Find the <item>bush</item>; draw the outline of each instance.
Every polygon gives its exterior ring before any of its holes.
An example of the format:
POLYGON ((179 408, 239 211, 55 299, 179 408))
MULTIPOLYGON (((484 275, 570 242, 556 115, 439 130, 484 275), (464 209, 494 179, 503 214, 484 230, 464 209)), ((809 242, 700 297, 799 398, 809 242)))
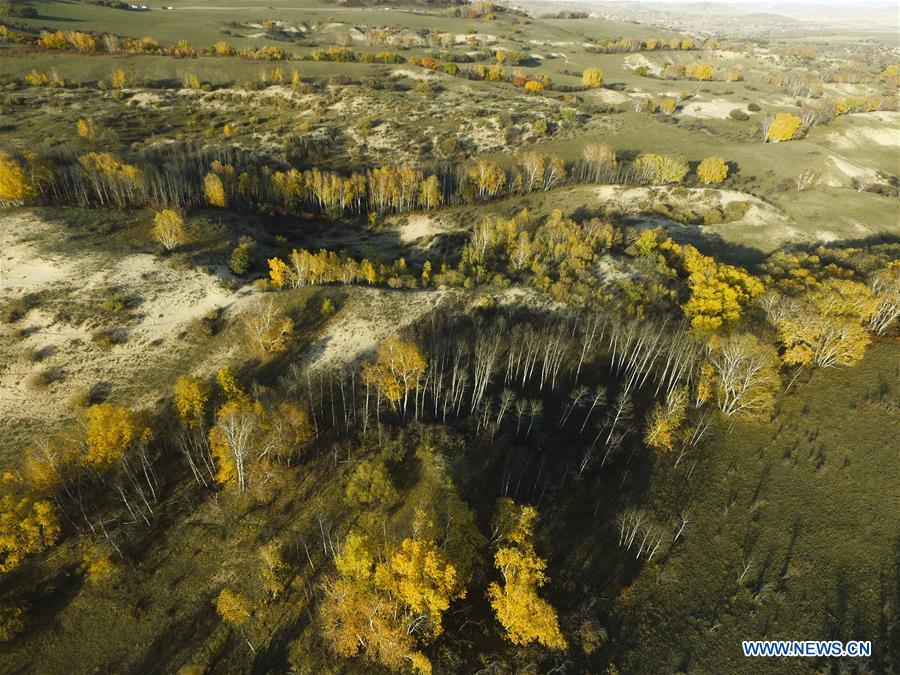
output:
POLYGON ((761 108, 757 103, 752 102, 748 104, 747 109, 752 112, 758 112, 762 109, 761 108))
POLYGON ((39 363, 44 361, 56 351, 56 347, 51 345, 37 349, 30 349, 26 350, 24 357, 28 360, 34 363, 39 363))
POLYGON ((724 208, 724 222, 731 222, 742 219, 750 207, 750 203, 747 201, 731 201, 724 208))
POLYGON ((34 295, 27 295, 21 298, 10 299, 0 307, 0 319, 3 323, 12 324, 17 322, 24 318, 29 311, 39 305, 39 299, 34 295))
POLYGON ((99 304, 100 308, 103 310, 104 314, 123 314, 138 304, 138 299, 128 295, 119 289, 114 287, 109 287, 104 289, 102 299, 99 304))
POLYGON ((110 392, 110 385, 106 382, 99 382, 89 387, 75 392, 70 400, 71 407, 76 410, 82 410, 94 405, 102 403, 108 399, 110 392))
POLYGON ((741 109, 735 109, 730 112, 729 116, 732 120, 741 121, 745 121, 750 119, 750 116, 741 109))
POLYGON ((191 320, 187 325, 185 331, 185 335, 190 339, 197 341, 203 341, 212 337, 219 331, 222 312, 221 307, 210 311, 202 317, 191 320))
POLYGON ((4 605, 0 607, 0 643, 8 642, 12 640, 22 633, 26 629, 25 618, 25 612, 23 608, 16 606, 8 605, 4 605))
POLYGON ((114 328, 109 329, 102 329, 94 333, 92 340, 97 347, 105 350, 109 350, 118 345, 127 343, 127 334, 125 330, 114 328))
POLYGON ((66 375, 62 368, 55 366, 51 366, 33 375, 30 379, 29 384, 34 388, 45 388, 50 386, 55 383, 63 381, 66 375))
POLYGON ((10 17, 30 18, 29 19, 39 18, 39 14, 36 8, 26 5, 11 5, 8 11, 10 17))
POLYGON ((247 236, 241 236, 238 244, 230 255, 228 265, 231 272, 238 276, 244 276, 249 270, 252 263, 252 255, 257 243, 251 238, 247 236))

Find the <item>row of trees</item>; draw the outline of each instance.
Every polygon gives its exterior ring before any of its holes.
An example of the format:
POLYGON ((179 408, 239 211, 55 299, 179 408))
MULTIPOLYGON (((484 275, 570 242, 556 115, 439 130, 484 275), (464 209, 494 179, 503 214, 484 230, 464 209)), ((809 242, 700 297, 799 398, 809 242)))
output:
POLYGON ((629 37, 616 40, 610 39, 592 42, 587 48, 588 52, 609 53, 631 53, 643 51, 675 50, 688 51, 706 48, 711 49, 719 49, 719 43, 712 40, 705 44, 698 42, 694 39, 674 37, 670 39, 629 37))
POLYGON ((32 41, 35 47, 56 50, 70 50, 86 53, 114 53, 166 55, 184 58, 200 56, 234 56, 253 60, 280 61, 292 58, 282 47, 269 46, 234 48, 225 41, 221 41, 210 47, 190 45, 188 41, 183 39, 169 45, 162 45, 155 39, 150 37, 138 38, 121 37, 110 33, 96 34, 78 31, 44 31, 32 41))
MULTIPOLYGON (((331 214, 397 213, 438 208, 445 204, 461 204, 550 190, 569 181, 667 184, 680 182, 689 174, 689 164, 681 157, 644 153, 631 163, 620 162, 610 145, 592 142, 585 147, 582 159, 569 167, 561 159, 531 152, 523 153, 511 167, 483 159, 467 166, 441 166, 433 174, 411 166, 385 166, 348 174, 317 169, 275 169, 264 164, 257 169, 248 158, 208 159, 209 154, 201 152, 197 157, 171 150, 160 156, 145 156, 140 164, 127 162, 109 152, 90 152, 79 155, 63 154, 50 158, 28 150, 17 157, 5 152, 0 155, 0 203, 20 203, 31 200, 122 208, 157 206, 175 208, 202 206, 255 209, 266 206, 331 214)), ((729 173, 722 158, 706 158, 698 169, 697 178, 705 184, 722 182, 729 173)))

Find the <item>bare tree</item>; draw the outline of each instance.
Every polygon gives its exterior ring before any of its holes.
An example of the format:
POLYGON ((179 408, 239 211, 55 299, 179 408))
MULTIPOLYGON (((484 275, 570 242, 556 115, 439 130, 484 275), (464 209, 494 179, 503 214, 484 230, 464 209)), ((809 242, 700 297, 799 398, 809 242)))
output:
POLYGON ((818 179, 820 174, 817 170, 808 167, 800 170, 793 176, 792 181, 797 192, 800 192, 813 185, 818 179))
POLYGON ((772 348, 762 344, 751 334, 734 334, 723 340, 722 347, 711 354, 710 361, 718 378, 717 399, 720 409, 728 416, 739 414, 757 414, 763 412, 771 404, 773 392, 780 385, 775 367, 777 356, 772 348))

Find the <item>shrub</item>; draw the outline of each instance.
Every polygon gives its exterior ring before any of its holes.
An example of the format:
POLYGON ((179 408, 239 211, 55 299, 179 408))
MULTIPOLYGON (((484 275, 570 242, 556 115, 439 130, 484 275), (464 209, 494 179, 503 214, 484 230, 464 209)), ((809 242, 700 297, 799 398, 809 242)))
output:
POLYGON ((249 270, 252 263, 252 255, 257 243, 251 238, 247 236, 242 236, 239 240, 238 244, 230 255, 228 265, 231 272, 238 276, 244 276, 249 270))
POLYGON ((34 388, 45 388, 55 383, 60 382, 65 379, 65 373, 62 368, 55 366, 51 366, 33 375, 30 379, 30 385, 34 388))
POLYGON ((724 222, 731 222, 742 219, 750 207, 750 203, 747 201, 731 201, 724 208, 724 222))
POLYGON ((118 345, 127 343, 127 332, 121 329, 113 328, 109 329, 102 329, 94 333, 92 340, 97 347, 105 350, 109 350, 118 345))
POLYGON ((188 338, 197 341, 203 341, 212 337, 218 332, 222 310, 220 308, 212 310, 203 316, 192 320, 186 325, 185 334, 188 338))
POLYGON ((723 158, 718 156, 711 156, 703 159, 697 169, 697 176, 701 183, 706 184, 721 183, 728 176, 728 167, 723 158))
POLYGON ((18 322, 26 316, 29 310, 35 307, 39 304, 36 296, 31 295, 20 298, 10 299, 0 307, 0 319, 3 323, 12 324, 18 322))
POLYGON ((750 116, 741 109, 734 109, 729 113, 729 117, 733 120, 738 121, 745 121, 750 119, 750 116))
POLYGON ((110 393, 110 385, 106 382, 98 382, 90 387, 75 392, 70 399, 70 404, 73 409, 80 410, 105 402, 108 398, 110 393))

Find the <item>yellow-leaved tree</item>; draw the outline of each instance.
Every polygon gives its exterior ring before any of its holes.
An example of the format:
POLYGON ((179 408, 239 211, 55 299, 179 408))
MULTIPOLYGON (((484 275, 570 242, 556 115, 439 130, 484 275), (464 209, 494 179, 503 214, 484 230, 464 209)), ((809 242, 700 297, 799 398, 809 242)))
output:
POLYGON ((700 81, 708 81, 713 77, 714 71, 713 67, 711 64, 704 62, 698 62, 700 63, 688 64, 685 68, 685 75, 689 78, 700 81))
POLYGON ((439 550, 432 539, 403 539, 399 550, 390 555, 386 561, 378 564, 375 570, 375 583, 378 588, 390 594, 414 613, 421 624, 421 631, 430 637, 439 635, 442 631, 441 617, 452 601, 465 596, 465 588, 460 582, 455 568, 443 551, 439 550))
POLYGON ((14 158, 7 153, 0 151, 0 205, 8 205, 19 204, 32 195, 33 190, 25 171, 14 158))
POLYGON ((494 523, 500 537, 499 546, 495 554, 495 564, 503 578, 503 586, 492 582, 488 589, 488 595, 493 609, 506 637, 514 644, 523 646, 536 642, 550 649, 562 650, 567 648, 567 643, 559 628, 557 613, 552 606, 538 595, 537 590, 549 581, 545 573, 546 561, 538 556, 533 546, 533 527, 538 513, 532 506, 520 506, 508 499, 500 499, 494 523))
POLYGON ((28 555, 39 552, 54 544, 60 533, 60 524, 52 502, 33 499, 25 494, 22 484, 11 473, 5 473, 0 479, 0 574, 5 574, 19 567, 28 555))
POLYGON ((166 251, 171 251, 184 241, 185 237, 184 224, 183 219, 179 213, 172 209, 163 209, 155 214, 154 219, 153 235, 166 251))
POLYGON ((584 70, 582 74, 582 85, 591 88, 598 88, 602 86, 603 78, 603 71, 598 67, 592 67, 584 70))
POLYGON ((683 158, 675 155, 661 155, 654 153, 645 153, 638 156, 634 163, 634 169, 637 173, 640 180, 659 184, 676 183, 681 182, 689 171, 689 165, 683 158))
POLYGON ((76 130, 79 136, 85 138, 93 138, 96 134, 96 128, 94 122, 89 118, 80 118, 76 124, 76 130))
POLYGON ((686 417, 688 401, 688 391, 681 387, 675 387, 667 395, 664 403, 657 403, 651 411, 650 417, 644 440, 647 445, 662 452, 669 453, 674 451, 680 439, 682 427, 686 417))
POLYGON ((380 393, 389 400, 393 407, 405 415, 407 408, 409 392, 417 390, 427 367, 424 356, 415 344, 395 337, 389 337, 378 349, 376 361, 363 366, 363 376, 368 383, 375 385, 380 393))
POLYGON ((687 275, 687 284, 690 290, 690 297, 682 307, 685 314, 691 321, 691 327, 700 332, 714 331, 724 326, 735 324, 741 317, 744 309, 753 299, 762 294, 764 287, 760 281, 741 268, 718 262, 713 258, 703 255, 691 245, 680 246, 667 240, 661 247, 681 254, 682 265, 687 275))
POLYGON ((389 509, 399 500, 399 495, 384 462, 375 458, 370 458, 359 463, 351 475, 345 490, 345 500, 348 504, 366 512, 371 512, 378 508, 389 509))
POLYGON ((703 159, 698 166, 697 171, 697 176, 700 182, 704 184, 709 184, 720 183, 725 180, 728 174, 728 167, 724 159, 718 156, 710 156, 703 159))
POLYGON ((448 568, 434 548, 426 542, 419 548, 405 543, 398 553, 376 566, 376 549, 366 536, 350 532, 344 542, 341 552, 334 560, 340 578, 324 582, 325 597, 319 608, 324 634, 331 649, 339 655, 348 657, 360 654, 369 661, 399 672, 411 670, 422 675, 429 675, 432 669, 429 659, 417 649, 417 639, 429 640, 439 632, 441 609, 447 596, 448 568), (413 611, 410 602, 423 609, 419 614, 413 611), (415 564, 425 565, 420 569, 412 569, 415 564), (433 609, 438 611, 437 617, 428 612, 433 609), (428 552, 435 553, 429 562, 428 552))
POLYGON ((723 338, 712 336, 709 341, 709 362, 712 367, 713 381, 711 385, 715 391, 716 404, 726 416, 756 417, 768 414, 773 406, 775 393, 779 390, 781 383, 778 373, 779 359, 774 347, 760 341, 756 336, 746 333, 735 333, 723 338))
POLYGON ((262 434, 263 415, 264 411, 260 403, 241 399, 228 401, 216 411, 216 422, 209 432, 208 436, 210 451, 216 466, 215 480, 226 487, 236 487, 239 492, 244 492, 250 485, 250 476, 256 462, 266 454, 262 434))
POLYGON ((226 197, 224 187, 222 180, 216 173, 210 172, 205 175, 203 181, 204 194, 209 205, 225 208, 226 204, 226 197))
POLYGON ((113 467, 121 461, 132 444, 149 435, 150 430, 142 425, 132 411, 125 407, 107 403, 102 403, 89 407, 86 412, 86 432, 85 436, 86 450, 82 462, 92 469, 99 471, 107 470, 113 467))
POLYGON ((271 298, 262 299, 246 312, 242 316, 248 336, 256 348, 263 353, 283 351, 288 347, 292 338, 294 329, 294 321, 289 317, 284 315, 271 298))
POLYGON ((853 364, 863 357, 870 338, 865 328, 877 311, 878 301, 869 286, 849 279, 829 278, 796 297, 777 297, 764 304, 769 319, 778 332, 778 339, 784 347, 783 361, 788 365, 828 367, 853 364))
POLYGON ((765 139, 768 142, 779 142, 793 139, 802 125, 801 118, 790 113, 782 112, 778 112, 774 117, 764 123, 765 139))
POLYGON ((188 428, 196 428, 203 425, 206 413, 206 407, 210 394, 210 387, 198 378, 187 376, 182 376, 176 381, 174 396, 175 407, 182 425, 188 428))
POLYGON ((247 636, 244 627, 251 617, 252 608, 249 601, 242 595, 234 592, 227 588, 222 590, 216 598, 215 603, 216 609, 221 619, 230 625, 238 628, 251 651, 255 653, 255 649, 247 636))

